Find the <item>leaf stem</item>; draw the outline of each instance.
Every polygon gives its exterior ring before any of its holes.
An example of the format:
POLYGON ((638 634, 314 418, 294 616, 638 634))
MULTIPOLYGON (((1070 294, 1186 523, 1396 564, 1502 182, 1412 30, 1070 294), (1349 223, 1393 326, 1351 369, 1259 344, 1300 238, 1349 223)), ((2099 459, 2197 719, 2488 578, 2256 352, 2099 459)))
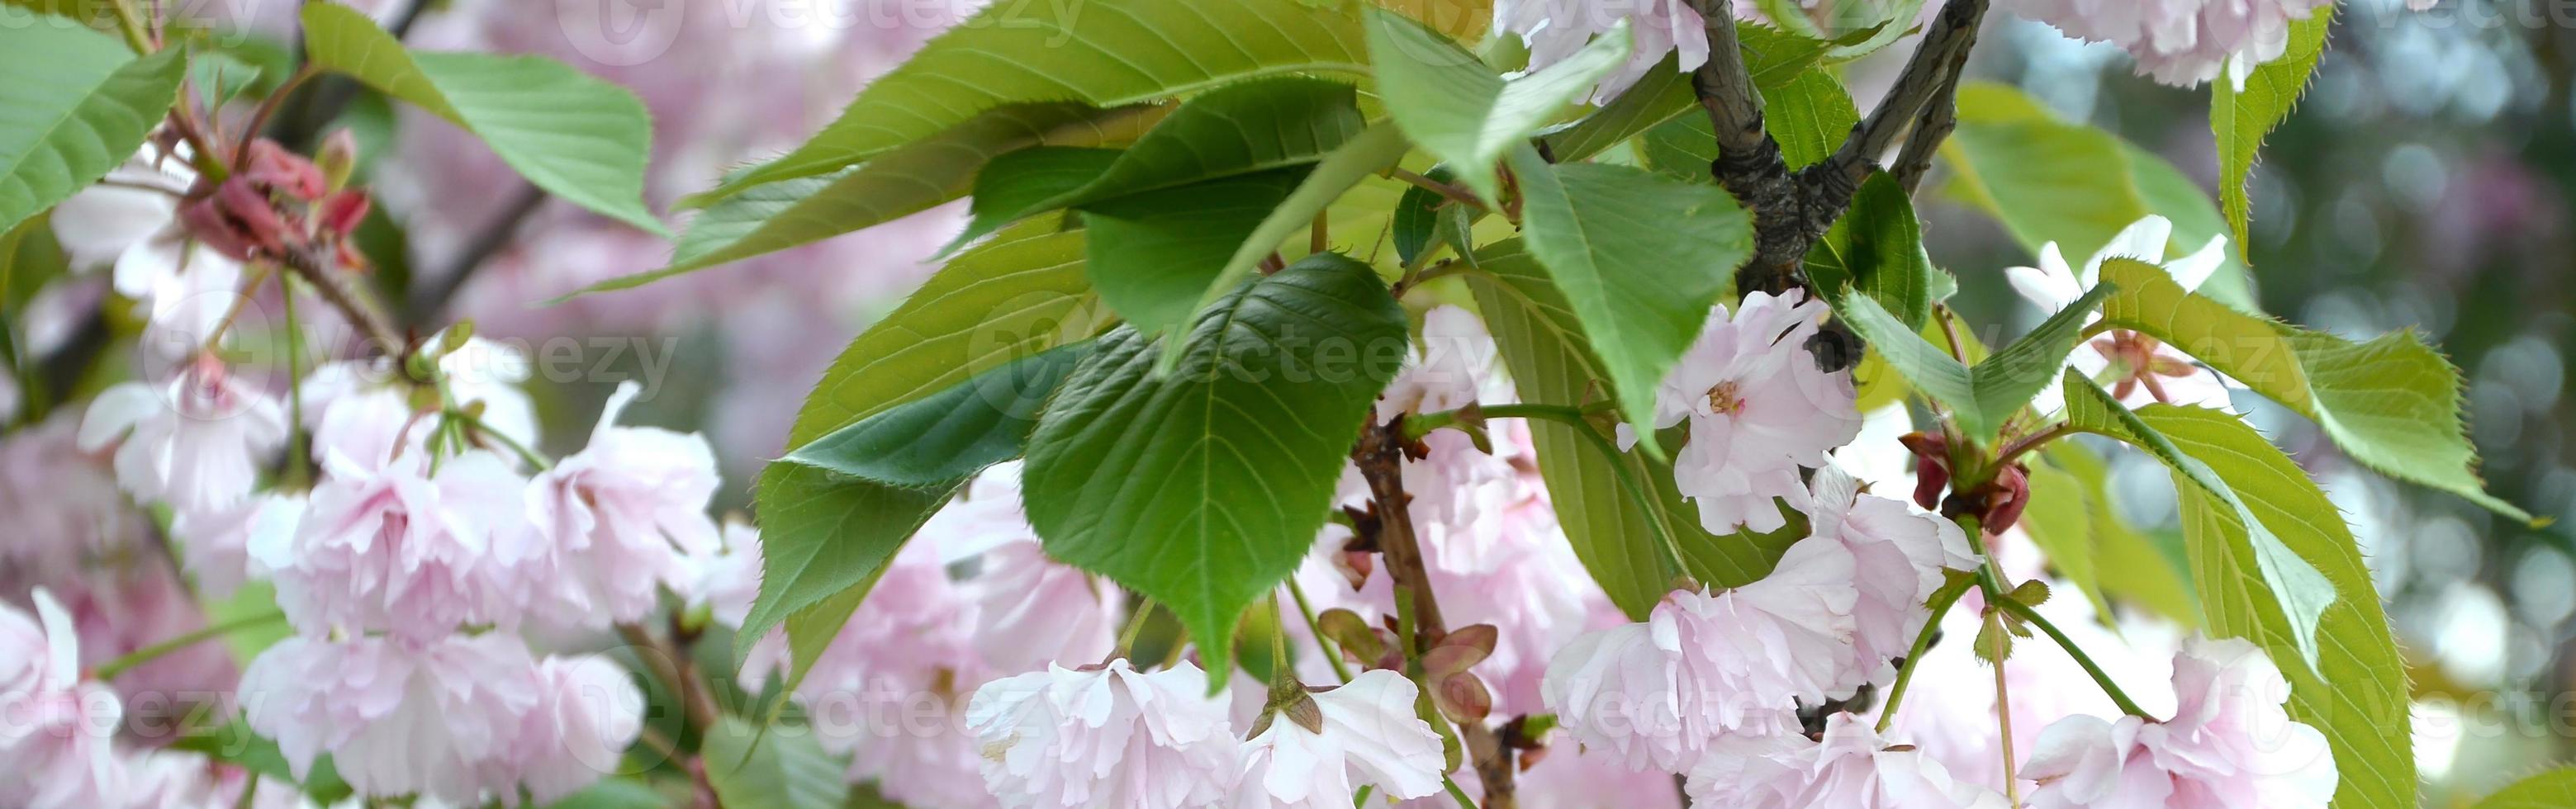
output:
POLYGON ((2041 448, 2055 439, 2078 432, 2069 422, 2059 422, 2040 432, 2024 436, 2009 443, 1999 452, 1993 467, 1998 469, 2013 462, 2018 457, 2041 448))
POLYGON ((1435 193, 1453 202, 1480 210, 1484 210, 1486 206, 1483 202, 1461 187, 1425 176, 1398 166, 1389 168, 1389 176, 1415 186, 1435 193))
MULTIPOLYGON (((1990 615, 1985 618, 1991 648, 1989 656, 1993 662, 1996 714, 1999 725, 1999 734, 2008 805, 2019 806, 2017 768, 2014 746, 2008 686, 2004 665, 2008 654, 2008 634, 2000 625, 2000 618, 1990 615)), ((1994 604, 2015 603, 2006 598, 1989 600, 1994 604)))
POLYGON ((1443 779, 1444 788, 1452 798, 1464 809, 1477 809, 1477 804, 1453 779, 1444 774, 1443 779))
POLYGON ((168 654, 209 639, 246 629, 283 621, 286 616, 280 611, 271 611, 213 625, 147 646, 104 663, 94 670, 94 678, 100 681, 108 681, 125 672, 168 654))
POLYGON ((1883 734, 1887 732, 1903 701, 1915 671, 1940 629, 1940 620, 1975 582, 1973 578, 1958 578, 1945 584, 1930 600, 1930 615, 1911 647, 1890 690, 1876 726, 1876 731, 1883 734))
POLYGON ((2154 718, 2129 698, 2116 682, 2066 635, 2034 609, 2009 598, 1995 600, 1999 608, 2042 630, 2084 669, 2124 713, 2145 718, 2154 718))
POLYGON ((1299 612, 1309 628, 1321 655, 1326 659, 1337 678, 1346 684, 1352 676, 1338 651, 1320 628, 1319 620, 1302 588, 1292 576, 1286 582, 1286 586, 1299 612))
POLYGON ((460 410, 451 408, 446 412, 446 416, 471 429, 480 437, 489 439, 512 452, 536 470, 546 470, 551 466, 543 457, 511 437, 494 428, 480 418, 460 410))
POLYGON ((1141 600, 1122 631, 1118 644, 1112 651, 1109 660, 1132 657, 1134 646, 1143 628, 1156 605, 1152 597, 1141 600))

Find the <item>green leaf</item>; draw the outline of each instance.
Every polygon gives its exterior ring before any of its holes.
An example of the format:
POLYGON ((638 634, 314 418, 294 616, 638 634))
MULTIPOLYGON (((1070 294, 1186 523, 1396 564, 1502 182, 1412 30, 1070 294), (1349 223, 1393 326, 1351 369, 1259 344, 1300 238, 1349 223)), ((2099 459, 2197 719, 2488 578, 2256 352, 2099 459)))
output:
MULTIPOLYGON (((1794 170, 1829 158, 1859 120, 1859 112, 1838 81, 1820 69, 1809 68, 1784 83, 1758 86, 1765 103, 1764 127, 1781 149, 1785 163, 1794 170)), ((1663 173, 1694 182, 1714 182, 1710 165, 1719 157, 1711 123, 1705 115, 1680 115, 1647 131, 1640 140, 1641 153, 1648 165, 1663 173)))
POLYGON ((2555 809, 2576 804, 2576 768, 2560 768, 2528 777, 2493 793, 2476 803, 2473 809, 2555 809))
POLYGON ((1367 11, 1368 44, 1377 79, 1376 88, 1394 121, 1412 141, 1447 164, 1467 188, 1488 201, 1501 199, 1495 167, 1505 156, 1569 105, 1585 96, 1600 79, 1629 60, 1632 40, 1623 25, 1597 37, 1576 53, 1529 75, 1507 80, 1453 42, 1410 19, 1382 10, 1367 11))
MULTIPOLYGON (((810 392, 788 437, 792 449, 894 407, 962 384, 978 373, 1051 348, 1089 338, 1104 319, 1083 278, 1083 235, 1041 218, 1024 223, 950 262, 901 305, 853 341, 810 392)), ((870 483, 795 464, 771 464, 756 491, 765 549, 761 590, 745 620, 742 637, 756 638, 784 622, 794 660, 786 679, 795 682, 858 604, 884 563, 949 494, 870 483)), ((737 664, 751 646, 736 645, 737 664)))
POLYGON ((2018 340, 1969 367, 1925 339, 1917 329, 1909 327, 1870 296, 1840 292, 1828 293, 1838 315, 1894 370, 1917 390, 1948 407, 1961 430, 1979 442, 1992 440, 2012 416, 2033 400, 2065 363, 2093 310, 2116 289, 2104 282, 2018 340))
POLYGON ((1080 343, 1058 347, 987 370, 951 388, 884 410, 798 448, 781 460, 891 486, 930 488, 959 485, 986 467, 1018 457, 1044 403, 1086 352, 1089 345, 1080 343))
POLYGON ((2233 415, 2206 409, 2151 405, 2138 411, 2137 419, 2189 457, 2215 471, 2244 507, 2238 509, 2207 497, 2182 497, 2185 533, 2211 635, 2248 638, 2271 654, 2291 686, 2287 709, 2291 718, 2318 728, 2331 746, 2340 781, 2333 804, 2338 807, 2414 807, 2418 798, 2409 727, 2409 697, 2404 675, 2405 667, 2358 547, 2335 507, 2298 465, 2233 415), (2311 670, 2284 662, 2306 652, 2299 619, 2285 615, 2266 587, 2271 578, 2259 542, 2248 546, 2244 526, 2258 524, 2294 557, 2313 564, 2320 585, 2340 594, 2316 622, 2319 653, 2311 670))
POLYGON ((1818 288, 1833 289, 1847 285, 1877 301, 1911 329, 1919 332, 1931 318, 1933 265, 1923 247, 1921 227, 1905 190, 1890 174, 1874 172, 1860 187, 1848 212, 1811 248, 1805 260, 1808 277, 1818 288))
POLYGON ((608 777, 550 804, 548 809, 654 809, 668 806, 680 799, 656 789, 650 784, 632 778, 608 777))
POLYGON ((2286 50, 2277 58, 2255 67, 2240 89, 2223 78, 2212 83, 2210 120, 2221 169, 2220 191, 2223 209, 2239 248, 2239 255, 2250 261, 2248 182, 2264 138, 2288 116, 2306 87, 2324 49, 2336 8, 2329 4, 2302 20, 2291 21, 2286 50))
POLYGON ((364 14, 334 2, 305 3, 302 14, 308 56, 315 66, 336 71, 456 124, 483 140, 503 161, 535 185, 557 197, 656 234, 666 231, 642 200, 643 176, 650 150, 652 121, 642 102, 626 89, 543 57, 410 51, 364 14))
POLYGON ((2483 507, 2528 523, 2536 521, 2530 513, 2486 493, 2474 469, 2478 459, 2464 429, 2458 370, 2410 332, 2393 333, 2362 344, 2246 314, 2181 288, 2160 268, 2137 261, 2116 259, 2104 263, 2101 278, 2126 290, 2104 304, 2104 321, 2144 333, 2184 352, 2315 422, 2344 453, 2382 474, 2460 495, 2483 507))
POLYGON ((2029 500, 2018 524, 2029 535, 2060 579, 2077 587, 2092 602, 2098 615, 2112 615, 2098 571, 2089 496, 2082 481, 2071 473, 2048 464, 2028 464, 2029 500))
MULTIPOLYGON (((2272 635, 2256 639, 2274 650, 2275 656, 2291 651, 2315 673, 2321 674, 2319 635, 2323 613, 2339 600, 2340 592, 2369 593, 2369 580, 2365 574, 2354 590, 2351 581, 2338 586, 2275 533, 2275 524, 2259 519, 2224 476, 2197 457, 2183 453, 2171 440, 2077 371, 2068 368, 2063 378, 2068 425, 2137 446, 2168 466, 2182 488, 2195 493, 2184 496, 2185 508, 2199 507, 2204 519, 2186 522, 2186 532, 2195 550, 2196 581, 2201 582, 2202 602, 2215 630, 2231 628, 2212 598, 2233 591, 2237 609, 2264 611, 2278 619, 2272 635), (2209 574, 2208 566, 2197 561, 2208 545, 2222 545, 2231 557, 2240 555, 2260 576, 2239 571, 2233 580, 2209 574)), ((2258 465, 2264 453, 2288 461, 2258 435, 2250 447, 2233 447, 2240 459, 2258 465)), ((2307 513, 2301 518, 2314 522, 2317 514, 2339 514, 2331 508, 2307 513)), ((2354 547, 2347 533, 2340 542, 2347 551, 2354 547)), ((2228 463, 2232 474, 2248 464, 2228 463)), ((2295 530, 2315 531, 2313 524, 2295 530)))
POLYGON ((1238 250, 1306 177, 1307 167, 1291 167, 1116 198, 1082 209, 1082 221, 1090 233, 1088 273, 1102 300, 1135 327, 1151 337, 1186 321, 1238 250))
MULTIPOLYGON (((2121 517, 2113 501, 2109 465, 2091 449, 2071 440, 2051 442, 2041 453, 2044 463, 2032 465, 2034 482, 2042 465, 2072 476, 2085 506, 2087 539, 2097 571, 2119 571, 2119 575, 2096 578, 2095 585, 2108 594, 2145 607, 2189 630, 2205 626, 2189 576, 2187 553, 2178 540, 2164 541, 2136 530, 2121 517)), ((2045 506, 2035 495, 2031 507, 2035 511, 2045 506)))
MULTIPOLYGON (((1528 423, 1552 502, 1572 548, 1594 580, 1632 620, 1642 620, 1682 573, 1715 587, 1741 586, 1767 575, 1790 543, 1806 535, 1798 521, 1771 535, 1744 533, 1714 536, 1701 527, 1695 509, 1673 488, 1671 464, 1639 453, 1604 452, 1605 431, 1534 419, 1528 423), (1660 543, 1670 536, 1690 570, 1674 571, 1660 543)), ((1477 258, 1484 271, 1465 278, 1519 393, 1525 401, 1577 404, 1606 388, 1605 367, 1589 348, 1584 325, 1547 273, 1516 239, 1480 248, 1477 258)))
POLYGON ((1233 0, 1221 3, 1190 3, 1167 0, 1087 0, 1081 3, 997 3, 934 39, 896 69, 870 83, 839 117, 804 145, 782 157, 728 179, 717 188, 680 203, 693 208, 762 183, 832 172, 938 133, 984 111, 1010 104, 1071 100, 1106 109, 1187 94, 1255 77, 1301 73, 1366 74, 1366 57, 1359 18, 1349 4, 1280 0, 1233 0))
POLYGON ((170 743, 170 749, 199 753, 213 760, 234 765, 257 775, 296 785, 304 794, 321 804, 333 804, 347 799, 353 791, 337 773, 328 752, 316 757, 300 782, 277 742, 260 735, 243 722, 231 721, 207 731, 187 734, 170 743))
POLYGON ((821 748, 813 731, 766 728, 727 714, 701 740, 701 754, 708 784, 722 806, 738 809, 795 809, 840 806, 850 793, 844 765, 821 748))
MULTIPOLYGON (((1418 257, 1436 248, 1441 241, 1440 229, 1445 208, 1452 206, 1453 202, 1440 194, 1419 186, 1408 186, 1401 197, 1392 219, 1393 239, 1399 261, 1407 266, 1414 266, 1418 257)), ((1435 181, 1450 182, 1455 176, 1444 167, 1435 167, 1425 175, 1435 181)))
MULTIPOLYGON (((1713 186, 1675 181, 1637 169, 1603 164, 1549 165, 1527 147, 1516 150, 1511 164, 1522 191, 1524 240, 1585 327, 1590 349, 1604 363, 1605 378, 1630 424, 1652 424, 1656 387, 1707 322, 1711 307, 1730 284, 1732 272, 1753 250, 1750 218, 1731 196, 1713 186)), ((1640 442, 1653 453, 1658 443, 1647 437, 1640 442)))
MULTIPOLYGON (((970 245, 974 240, 1035 213, 1066 207, 1061 201, 1072 197, 1098 180, 1125 152, 1119 149, 1060 146, 1036 146, 995 156, 975 176, 976 187, 970 202, 971 219, 964 231, 942 250, 944 254, 970 245)), ((757 194, 765 185, 745 190, 744 195, 757 194)), ((791 184, 799 181, 791 180, 771 185, 791 184)), ((718 202, 717 209, 728 203, 718 202)))
POLYGON ((134 154, 176 100, 178 86, 186 66, 183 53, 165 51, 137 59, 116 39, 88 30, 38 19, 0 28, 0 71, 14 78, 0 86, 0 231, 6 231, 91 185, 134 154))
POLYGON ((1229 177, 1315 163, 1359 132, 1365 124, 1357 106, 1356 88, 1348 84, 1304 77, 1283 77, 1227 85, 1191 98, 1104 166, 1097 154, 1047 155, 1019 160, 976 177, 975 219, 951 246, 951 250, 1020 218, 1056 208, 1074 207, 1229 177))
MULTIPOLYGON (((1677 57, 1668 55, 1639 80, 1592 115, 1542 139, 1558 162, 1574 162, 1586 159, 1699 108, 1689 73, 1678 69, 1677 57)), ((1796 79, 1802 72, 1825 62, 1834 43, 1808 36, 1786 32, 1756 23, 1740 22, 1736 25, 1740 54, 1757 89, 1765 91, 1796 79)))
MULTIPOLYGON (((1217 300, 1251 274, 1260 262, 1280 249, 1283 241, 1312 227, 1316 215, 1326 214, 1334 203, 1376 173, 1395 165, 1410 148, 1395 126, 1380 122, 1340 146, 1315 166, 1289 195, 1280 201, 1246 237, 1203 292, 1197 306, 1202 309, 1214 305, 1217 300)), ((1179 348, 1177 342, 1167 351, 1166 360, 1176 360, 1179 348)))
POLYGON ((1238 288, 1180 336, 1190 344, 1178 367, 1169 374, 1152 373, 1156 352, 1142 333, 1125 327, 1104 336, 1050 404, 1029 444, 1022 496, 1032 523, 1052 557, 1112 579, 1167 606, 1183 622, 1208 661, 1212 687, 1225 683, 1232 629, 1240 612, 1291 574, 1315 542, 1349 451, 1378 392, 1398 369, 1407 339, 1404 314, 1369 266, 1337 255, 1320 254, 1238 288))
POLYGON ((755 186, 699 212, 679 239, 671 263, 663 268, 604 281, 575 294, 630 288, 664 278, 813 242, 897 219, 963 196, 980 170, 1004 157, 1035 149, 1125 143, 1161 117, 1161 110, 1144 106, 1101 111, 1077 104, 1058 103, 1005 107, 984 113, 924 141, 902 147, 868 163, 836 173, 755 186))

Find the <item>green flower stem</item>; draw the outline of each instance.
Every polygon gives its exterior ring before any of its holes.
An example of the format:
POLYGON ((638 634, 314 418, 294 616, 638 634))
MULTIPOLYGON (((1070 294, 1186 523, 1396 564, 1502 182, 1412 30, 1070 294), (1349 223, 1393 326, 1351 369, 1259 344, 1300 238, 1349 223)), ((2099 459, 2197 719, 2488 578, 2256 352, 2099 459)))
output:
POLYGON ((277 610, 214 625, 151 645, 104 663, 94 670, 94 678, 100 681, 108 681, 125 672, 171 653, 209 639, 248 629, 285 621, 285 615, 277 610))
POLYGON ((1958 578, 1945 584, 1930 600, 1930 615, 1907 655, 1890 690, 1876 727, 1878 733, 1887 732, 1906 694, 1915 671, 1938 632, 1941 619, 1974 583, 1974 579, 1958 578))
POLYGON ((1156 605, 1153 599, 1147 598, 1141 601, 1129 619, 1116 646, 1112 650, 1110 660, 1131 656, 1135 644, 1156 605))
POLYGON ((2107 674, 2067 636, 2033 608, 2006 597, 1995 602, 2002 610, 2037 627, 2054 641, 2085 670, 2124 713, 2144 718, 2154 718, 2129 698, 2107 674))

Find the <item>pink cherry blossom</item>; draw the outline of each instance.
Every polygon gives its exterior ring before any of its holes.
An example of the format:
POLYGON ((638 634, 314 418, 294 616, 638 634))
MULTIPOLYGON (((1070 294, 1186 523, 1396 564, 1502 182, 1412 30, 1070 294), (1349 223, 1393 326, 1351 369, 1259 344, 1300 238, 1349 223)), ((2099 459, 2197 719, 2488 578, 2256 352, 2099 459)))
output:
POLYGON ((2109 42, 2129 52, 2136 59, 2138 72, 2170 85, 2195 86, 2219 77, 2223 68, 2229 80, 2240 89, 2255 66, 2281 58, 2286 50, 2291 22, 2307 19, 2333 0, 2003 0, 1998 7, 2048 24, 2078 39, 2109 42))
POLYGON ((2222 807, 2228 809, 2327 806, 2337 789, 2337 767, 2324 737, 2316 728, 2290 719, 2282 706, 2290 687, 2266 654, 2245 640, 2193 637, 2172 660, 2177 712, 2165 722, 2125 715, 2111 722, 2090 715, 2071 716, 2045 728, 2020 776, 2037 784, 2028 794, 2032 807, 2222 807))
POLYGON ((1852 659, 1855 562, 1850 551, 1835 543, 1809 540, 1794 544, 1770 576, 1742 587, 1713 593, 1674 591, 1655 607, 1648 621, 1584 634, 1555 655, 1543 686, 1547 703, 1578 742, 1613 753, 1629 767, 1679 771, 1698 759, 1712 741, 1729 734, 1759 735, 1795 732, 1797 704, 1820 704, 1852 659))
POLYGON ((983 781, 1004 807, 1142 807, 1148 809, 1212 805, 1224 802, 1239 773, 1240 745, 1228 721, 1225 700, 1207 695, 1208 674, 1187 661, 1161 671, 1141 674, 1123 657, 1098 667, 1050 669, 996 680, 977 690, 967 710, 967 724, 984 749, 983 781))
POLYGON ((2004 809, 2005 797, 1992 790, 1955 781, 1938 761, 1913 748, 1884 742, 1862 719, 1846 713, 1829 716, 1820 742, 1794 736, 1729 739, 1691 769, 1688 788, 1695 805, 1780 809, 1829 806, 1856 809, 2004 809))
POLYGON ((196 362, 164 387, 130 381, 110 387, 93 402, 79 432, 82 448, 96 450, 123 436, 115 454, 119 482, 139 499, 163 502, 183 511, 205 511, 233 505, 249 495, 264 457, 282 445, 287 434, 283 409, 276 398, 210 360, 196 362))
MULTIPOLYGON (((2227 237, 2217 235, 2191 255, 2168 261, 2164 260, 2173 225, 2164 217, 2149 215, 2123 229, 2079 270, 2071 267, 2054 241, 2042 246, 2038 267, 2007 267, 2006 278, 2022 297, 2050 315, 2062 310, 2099 284, 2101 266, 2110 258, 2132 258, 2161 266, 2183 289, 2197 289, 2227 260, 2227 237)), ((2232 411, 2226 379, 2175 348, 2125 330, 2117 330, 2077 348, 2066 365, 2098 380, 2115 361, 2128 371, 2111 389, 2124 405, 2135 407, 2158 401, 2232 411)), ((2062 410, 2063 394, 2054 380, 2038 397, 2033 406, 2045 414, 2062 410)))
MULTIPOLYGON (((963 725, 965 696, 995 675, 975 648, 976 599, 965 587, 951 579, 936 541, 913 541, 900 550, 838 635, 823 649, 791 696, 807 709, 818 740, 827 751, 850 755, 849 779, 876 782, 880 792, 893 799, 926 806, 986 807, 991 802, 977 794, 979 758, 975 737, 963 725)), ((772 632, 740 673, 747 688, 757 689, 773 670, 787 662, 784 633, 772 632)))
POLYGON ((739 629, 756 599, 761 578, 762 548, 758 527, 738 519, 729 519, 720 527, 720 546, 689 556, 691 584, 681 593, 690 607, 707 609, 711 618, 720 625, 739 629))
POLYGON ((251 548, 253 559, 272 570, 279 604, 299 631, 318 636, 333 631, 382 630, 417 641, 436 640, 472 622, 515 626, 533 583, 528 578, 539 543, 522 507, 527 481, 491 451, 473 450, 440 461, 434 473, 418 453, 373 469, 336 454, 326 459, 324 477, 312 492, 308 509, 291 538, 251 548))
POLYGON ((85 680, 80 671, 80 643, 69 615, 46 589, 32 592, 35 617, 0 603, 0 718, 0 770, 22 778, 24 793, 13 798, 34 807, 82 807, 102 805, 121 792, 119 762, 112 748, 112 738, 123 717, 123 706, 114 693, 94 681, 85 680))
POLYGON ((246 579, 266 579, 269 569, 252 558, 250 548, 291 540, 307 508, 307 497, 301 492, 268 491, 256 494, 234 505, 203 511, 178 511, 172 518, 171 533, 178 541, 181 558, 197 589, 211 599, 229 596, 246 579))
MULTIPOLYGON (((524 724, 544 699, 538 670, 519 638, 500 632, 473 636, 457 635, 420 643, 387 637, 360 637, 335 642, 297 636, 278 642, 252 661, 244 675, 240 699, 250 728, 276 741, 298 780, 305 777, 317 755, 328 752, 340 776, 362 795, 397 796, 416 792, 452 804, 480 803, 488 774, 515 753, 524 724)), ((597 727, 616 730, 612 722, 597 727)))
POLYGON ((1501 0, 1493 11, 1494 32, 1518 34, 1530 50, 1529 68, 1537 70, 1570 57, 1592 39, 1624 21, 1634 38, 1631 60, 1603 79, 1590 97, 1594 103, 1606 103, 1653 69, 1666 55, 1678 51, 1678 69, 1687 73, 1704 63, 1710 54, 1702 18, 1682 0, 1612 0, 1603 3, 1580 0, 1501 0))
POLYGON ((718 542, 717 527, 705 511, 719 483, 713 452, 702 437, 656 428, 615 426, 615 422, 641 389, 630 381, 619 386, 607 402, 587 447, 538 474, 526 489, 525 514, 547 545, 550 586, 543 590, 556 604, 548 616, 564 624, 598 626, 639 619, 656 609, 661 586, 677 591, 690 586, 686 555, 705 553, 718 542))
POLYGON ((1925 603, 1945 581, 1944 571, 1972 571, 1979 565, 1961 530, 1950 521, 1917 511, 1905 502, 1862 492, 1855 478, 1830 465, 1815 472, 1809 514, 1813 538, 1841 543, 1855 559, 1857 602, 1853 610, 1856 663, 1838 682, 1837 696, 1846 696, 1863 684, 1889 682, 1896 672, 1892 660, 1905 656, 1930 615, 1925 603))
POLYGON ((549 657, 536 663, 536 704, 524 715, 509 753, 495 758, 485 774, 494 791, 513 797, 522 784, 536 806, 550 804, 620 770, 623 753, 640 735, 644 697, 624 669, 603 656, 577 657, 549 657))
POLYGON ((92 559, 137 546, 150 538, 151 523, 130 507, 107 461, 80 450, 76 435, 82 414, 71 408, 61 408, 42 422, 0 437, 0 514, 7 514, 11 530, 0 532, 0 580, 17 590, 83 574, 92 559))
POLYGON ((1380 395, 1375 407, 1378 420, 1385 421, 1403 414, 1419 414, 1454 410, 1481 401, 1498 402, 1510 399, 1510 387, 1500 374, 1499 349, 1481 321, 1474 314, 1454 305, 1441 305, 1424 312, 1422 334, 1403 368, 1380 395))
POLYGON ((1228 806, 1252 808, 1342 809, 1360 784, 1374 785, 1379 793, 1398 800, 1423 797, 1440 791, 1445 761, 1440 737, 1414 712, 1419 689, 1395 671, 1380 669, 1362 672, 1343 685, 1310 695, 1312 714, 1286 710, 1271 717, 1267 727, 1246 742, 1243 749, 1244 770, 1228 806))
MULTIPOLYGON (((1862 424, 1849 371, 1824 372, 1804 346, 1827 312, 1824 304, 1795 291, 1784 297, 1754 291, 1731 318, 1724 306, 1714 307, 1708 324, 1659 387, 1654 428, 1660 430, 1687 422, 1689 439, 1674 455, 1676 488, 1698 505, 1702 526, 1714 533, 1729 534, 1741 527, 1764 533, 1780 528, 1786 521, 1773 505, 1773 498, 1800 498, 1806 493, 1797 469, 1826 465, 1828 451, 1853 440, 1862 424)), ((1622 447, 1634 444, 1632 427, 1620 426, 1622 447)))
POLYGON ((932 516, 917 533, 918 540, 934 541, 948 560, 974 560, 975 573, 963 583, 964 592, 975 601, 974 646, 995 673, 1019 673, 1040 670, 1052 661, 1073 664, 1096 662, 1113 650, 1125 596, 1113 583, 1050 559, 1020 505, 1020 464, 1015 461, 990 468, 975 478, 961 495, 932 516))

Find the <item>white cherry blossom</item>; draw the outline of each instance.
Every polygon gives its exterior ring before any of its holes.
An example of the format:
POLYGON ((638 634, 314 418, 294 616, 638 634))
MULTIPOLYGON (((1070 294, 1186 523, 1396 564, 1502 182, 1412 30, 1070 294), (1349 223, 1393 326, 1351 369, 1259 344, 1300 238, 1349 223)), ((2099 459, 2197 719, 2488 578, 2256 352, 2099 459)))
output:
POLYGON ((1239 769, 1241 744, 1230 727, 1225 700, 1206 695, 1208 674, 1186 661, 1161 671, 1141 674, 1124 657, 1100 666, 1075 669, 1060 666, 994 681, 977 690, 968 708, 967 724, 984 748, 983 780, 1005 807, 1138 807, 1144 809, 1205 806, 1223 803, 1239 769))
POLYGON ((1424 797, 1440 791, 1445 762, 1440 737, 1414 712, 1418 690, 1412 682, 1392 670, 1379 669, 1362 672, 1343 685, 1307 696, 1312 704, 1303 710, 1283 710, 1243 746, 1244 771, 1228 805, 1246 808, 1342 809, 1361 784, 1374 785, 1379 793, 1398 800, 1424 797))

